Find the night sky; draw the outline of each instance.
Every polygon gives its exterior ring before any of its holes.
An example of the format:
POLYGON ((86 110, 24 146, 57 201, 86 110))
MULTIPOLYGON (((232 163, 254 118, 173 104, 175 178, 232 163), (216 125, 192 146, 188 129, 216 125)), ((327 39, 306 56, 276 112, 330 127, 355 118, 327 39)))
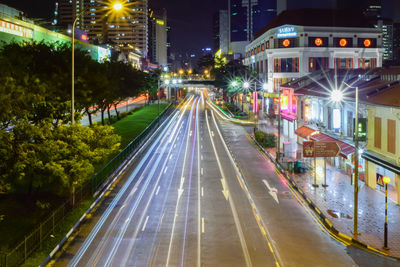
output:
MULTIPOLYGON (((221 9, 227 9, 228 0, 149 0, 150 7, 157 8, 166 8, 168 13, 168 22, 172 29, 171 36, 172 50, 183 52, 195 52, 205 47, 212 47, 212 17, 214 13, 221 9)), ((38 17, 52 19, 55 0, 0 0, 0 2, 21 10, 25 11, 29 17, 38 17)), ((300 1, 296 0, 293 2, 302 5, 320 7, 321 3, 332 3, 336 0, 329 0, 325 1, 317 0, 304 0, 300 1)), ((391 17, 391 4, 393 0, 383 0, 383 16, 387 17, 391 17)))

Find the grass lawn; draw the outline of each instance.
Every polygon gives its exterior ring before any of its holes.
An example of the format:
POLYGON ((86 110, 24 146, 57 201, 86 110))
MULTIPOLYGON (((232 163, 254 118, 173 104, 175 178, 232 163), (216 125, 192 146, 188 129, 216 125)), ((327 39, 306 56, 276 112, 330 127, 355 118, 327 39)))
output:
MULTIPOLYGON (((158 115, 158 104, 153 105, 145 106, 135 112, 131 115, 129 115, 125 118, 111 125, 115 128, 114 131, 115 133, 121 136, 122 140, 121 141, 121 148, 123 148, 127 145, 145 129, 158 115)), ((160 104, 160 113, 169 105, 167 104, 160 104)))
MULTIPOLYGON (((46 196, 36 197, 33 199, 29 199, 24 196, 6 195, 0 195, 0 253, 14 247, 17 243, 22 241, 25 235, 29 234, 41 221, 46 216, 59 206, 64 200, 59 198, 46 196), (48 207, 41 209, 36 204, 37 198, 42 203, 50 203, 48 207)), ((142 132, 158 115, 158 105, 145 106, 112 125, 115 133, 121 136, 121 148, 123 148, 142 132)), ((34 253, 28 260, 25 266, 38 266, 69 230, 92 203, 94 199, 90 199, 82 202, 70 213, 66 217, 55 234, 55 238, 49 238, 44 244, 42 249, 34 253)), ((160 108, 160 113, 169 105, 161 103, 160 108)))

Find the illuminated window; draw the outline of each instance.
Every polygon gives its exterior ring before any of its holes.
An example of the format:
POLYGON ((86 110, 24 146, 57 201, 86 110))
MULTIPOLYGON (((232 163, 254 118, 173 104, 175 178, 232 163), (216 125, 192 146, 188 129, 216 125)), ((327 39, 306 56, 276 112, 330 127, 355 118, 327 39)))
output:
POLYGON ((316 38, 314 42, 316 46, 320 46, 323 45, 323 40, 320 38, 316 38))
POLYGON ((284 47, 289 47, 290 45, 290 40, 289 39, 285 39, 282 43, 284 47))

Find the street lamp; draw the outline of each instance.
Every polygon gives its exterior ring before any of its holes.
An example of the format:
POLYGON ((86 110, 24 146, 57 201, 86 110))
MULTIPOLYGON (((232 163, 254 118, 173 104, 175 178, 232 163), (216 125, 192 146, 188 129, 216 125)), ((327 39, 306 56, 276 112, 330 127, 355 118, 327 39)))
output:
MULTIPOLYGON (((354 177, 355 175, 354 188, 354 226, 353 233, 354 235, 358 235, 358 193, 359 189, 358 185, 359 175, 359 140, 358 121, 359 105, 358 86, 355 87, 350 85, 345 82, 342 82, 349 88, 355 88, 355 100, 356 104, 355 109, 355 155, 354 163, 355 169, 354 177)), ((343 93, 340 90, 337 89, 333 90, 331 94, 331 98, 332 100, 337 102, 342 101, 343 97, 343 93)))
POLYGON ((387 250, 389 249, 388 246, 388 231, 387 216, 387 212, 388 208, 387 201, 388 189, 387 187, 390 182, 390 178, 386 176, 382 178, 385 185, 385 215, 384 232, 384 244, 383 248, 387 250))
MULTIPOLYGON (((90 11, 91 7, 87 7, 78 14, 75 19, 73 23, 72 30, 72 78, 71 99, 71 115, 72 113, 71 125, 75 125, 75 117, 74 119, 75 113, 75 62, 75 30, 76 24, 79 18, 87 12, 90 11)), ((121 3, 117 2, 113 4, 115 5, 109 6, 109 9, 113 10, 118 12, 123 9, 123 5, 121 3)))

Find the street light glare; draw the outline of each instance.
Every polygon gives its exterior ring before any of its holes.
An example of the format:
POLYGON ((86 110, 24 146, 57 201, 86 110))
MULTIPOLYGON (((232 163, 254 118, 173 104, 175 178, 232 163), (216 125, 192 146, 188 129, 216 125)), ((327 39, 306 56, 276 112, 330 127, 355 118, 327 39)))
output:
POLYGON ((233 81, 232 84, 233 87, 236 87, 237 86, 237 82, 235 81, 233 81))
POLYGON ((269 84, 265 83, 263 85, 263 90, 267 90, 268 89, 268 85, 269 84))
POLYGON ((246 89, 250 87, 248 86, 250 86, 248 82, 244 82, 243 87, 246 89))
POLYGON ((337 89, 333 90, 331 93, 331 97, 332 101, 337 102, 341 102, 343 99, 343 95, 342 91, 341 91, 337 89))
POLYGON ((113 5, 113 9, 117 11, 121 10, 123 6, 122 5, 121 3, 116 3, 113 5))

